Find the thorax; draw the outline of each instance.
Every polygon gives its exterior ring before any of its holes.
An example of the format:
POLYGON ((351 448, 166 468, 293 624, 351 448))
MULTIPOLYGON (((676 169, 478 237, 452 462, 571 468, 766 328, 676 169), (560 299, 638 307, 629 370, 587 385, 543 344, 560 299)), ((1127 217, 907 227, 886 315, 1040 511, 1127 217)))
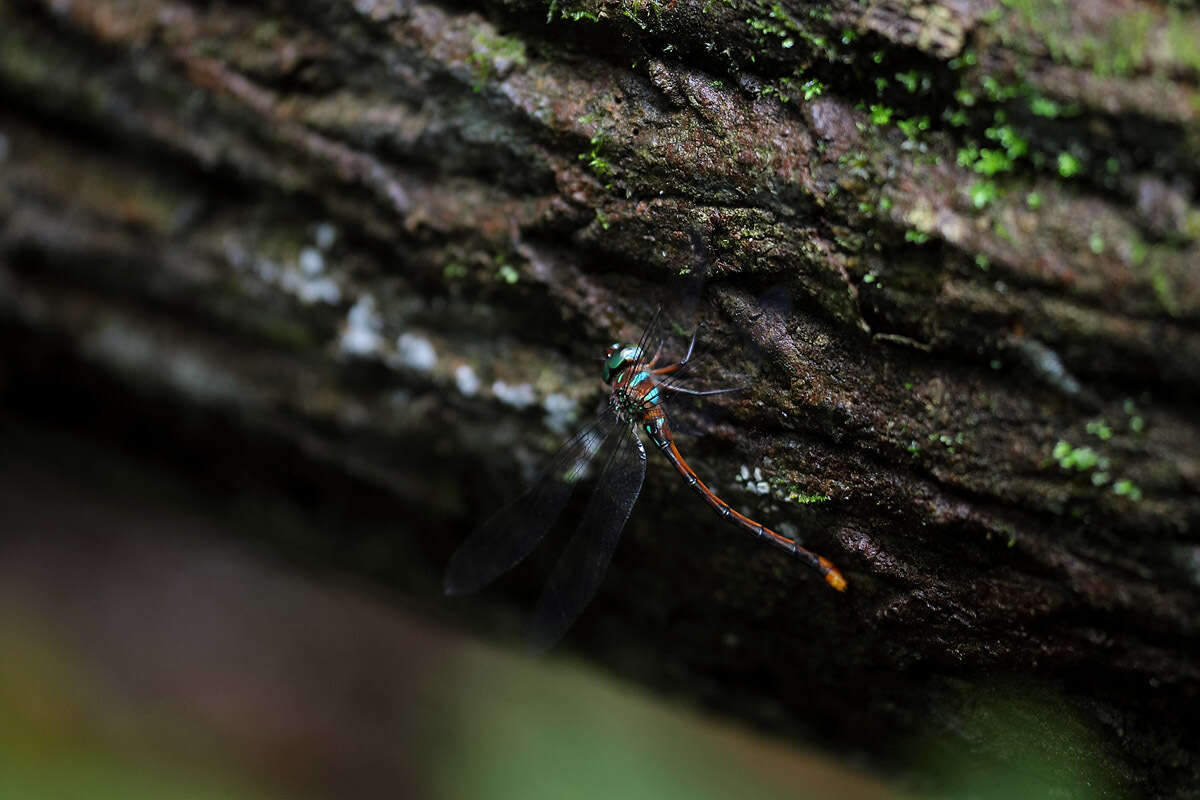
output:
POLYGON ((613 381, 610 399, 610 405, 621 418, 633 424, 643 424, 648 418, 661 416, 662 412, 659 407, 660 395, 655 378, 641 363, 630 366, 621 371, 613 381))

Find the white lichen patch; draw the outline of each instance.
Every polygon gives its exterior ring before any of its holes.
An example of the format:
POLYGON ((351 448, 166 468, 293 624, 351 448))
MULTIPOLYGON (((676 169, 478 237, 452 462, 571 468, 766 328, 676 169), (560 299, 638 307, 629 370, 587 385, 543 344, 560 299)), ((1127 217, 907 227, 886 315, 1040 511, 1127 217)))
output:
POLYGON ((338 235, 338 229, 332 222, 321 222, 314 225, 314 240, 318 248, 322 251, 328 251, 336 242, 338 235))
POLYGON ((468 397, 475 395, 479 390, 481 383, 473 368, 466 364, 462 364, 455 368, 454 375, 455 383, 460 393, 468 397))
POLYGON ((566 434, 578 415, 578 407, 576 402, 565 394, 559 393, 553 393, 546 396, 542 402, 542 407, 546 414, 545 420, 548 427, 553 431, 560 434, 566 434))
POLYGON ((776 531, 794 541, 798 541, 799 530, 796 526, 786 522, 782 522, 775 525, 776 531))
POLYGON ((525 383, 511 386, 500 380, 495 380, 492 385, 492 392, 500 402, 518 409, 524 409, 536 403, 536 394, 531 384, 525 383))
POLYGON ((1056 352, 1041 342, 1031 339, 1022 339, 1016 346, 1024 357, 1027 363, 1041 379, 1067 395, 1078 395, 1082 387, 1077 379, 1069 372, 1056 352))
MULTIPOLYGON (((282 274, 282 269, 277 263, 270 259, 264 258, 254 259, 251 269, 255 277, 262 281, 270 283, 278 283, 282 274)), ((229 254, 227 250, 227 258, 229 254)))
POLYGON ((152 340, 140 331, 114 319, 103 323, 91 338, 84 343, 85 352, 90 355, 100 357, 118 369, 133 373, 149 371, 156 366, 156 355, 152 340))
POLYGON ((205 401, 234 401, 242 394, 239 382, 230 374, 220 369, 209 360, 196 355, 181 351, 174 354, 168 363, 167 378, 171 384, 195 398, 205 401))
POLYGON ((746 465, 742 465, 737 476, 736 480, 739 486, 752 493, 760 495, 766 495, 771 492, 771 488, 764 476, 760 468, 756 467, 752 470, 746 465))
POLYGON ((369 294, 363 294, 350 309, 343 327, 338 347, 343 354, 360 357, 378 354, 383 344, 382 330, 383 324, 376 307, 375 299, 369 294))
POLYGON ((1180 550, 1182 565, 1189 574, 1193 582, 1200 586, 1200 547, 1192 546, 1182 546, 1180 550))
POLYGON ((233 234, 228 234, 223 241, 225 260, 233 267, 256 281, 282 290, 293 295, 306 305, 323 304, 335 305, 342 302, 343 292, 337 276, 330 274, 325 257, 317 247, 307 246, 301 249, 294 263, 282 261, 266 255, 254 253, 233 234))
POLYGON ((296 271, 289 269, 284 274, 281 282, 282 288, 293 293, 304 303, 310 305, 317 303, 336 304, 340 302, 342 297, 340 287, 333 279, 326 277, 311 279, 305 278, 296 271))
POLYGON ((410 391, 403 389, 396 389, 389 393, 387 397, 388 404, 395 410, 404 410, 411 406, 413 398, 410 391))
POLYGON ((167 386, 200 402, 236 402, 250 392, 237 377, 212 360, 177 343, 165 343, 154 333, 114 318, 103 322, 92 337, 85 341, 84 350, 89 357, 112 368, 146 381, 167 386))
POLYGON ((437 356, 433 344, 425 337, 412 333, 404 333, 398 337, 395 343, 396 349, 394 354, 389 355, 387 362, 390 366, 401 367, 420 372, 431 372, 437 363, 437 356))
POLYGON ((315 277, 324 271, 325 261, 323 254, 315 247, 306 247, 301 250, 298 260, 298 264, 302 273, 310 278, 315 277))

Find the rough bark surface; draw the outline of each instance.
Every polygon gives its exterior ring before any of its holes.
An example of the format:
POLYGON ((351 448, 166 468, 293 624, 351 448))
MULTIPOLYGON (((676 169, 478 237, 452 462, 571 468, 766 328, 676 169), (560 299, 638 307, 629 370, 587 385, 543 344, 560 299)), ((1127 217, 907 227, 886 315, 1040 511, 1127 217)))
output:
POLYGON ((513 633, 549 562, 541 559, 484 598, 453 604, 438 597, 440 569, 457 541, 520 484, 601 394, 596 358, 611 339, 634 337, 691 256, 692 230, 710 249, 703 385, 749 385, 693 420, 685 449, 700 474, 750 515, 790 528, 847 573, 846 594, 712 518, 664 462, 655 463, 605 587, 567 645, 635 679, 937 789, 949 755, 1024 769, 1065 794, 1190 796, 1200 784, 1200 526, 1200 203, 1200 13, 1189 3, 903 0, 811 4, 754 0, 253 3, 0 1, 0 320, 9 406, 83 428, 98 425, 159 446, 205 479, 321 505, 323 522, 263 524, 265 541, 376 578, 406 601, 447 616, 474 611, 474 626, 513 633), (353 492, 328 486, 366 486, 394 524, 354 523, 353 492), (795 300, 785 321, 758 313, 755 296, 783 285, 795 300), (1043 761, 1031 764, 1022 740, 1037 740, 1043 761))

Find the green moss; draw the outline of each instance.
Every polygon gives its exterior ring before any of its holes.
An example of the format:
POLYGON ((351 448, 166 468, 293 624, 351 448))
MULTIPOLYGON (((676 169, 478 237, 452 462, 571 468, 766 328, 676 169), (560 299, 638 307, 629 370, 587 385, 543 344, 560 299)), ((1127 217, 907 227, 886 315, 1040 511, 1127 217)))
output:
POLYGON ((622 16, 636 24, 640 29, 645 30, 649 28, 651 21, 661 23, 662 3, 657 0, 624 0, 621 5, 620 12, 622 16))
POLYGON ((591 147, 589 151, 579 154, 579 160, 584 161, 588 167, 597 177, 605 178, 613 174, 612 164, 600 154, 607 141, 607 136, 602 133, 598 133, 589 139, 591 147))
POLYGON ((1172 316, 1178 316, 1180 312, 1179 304, 1174 292, 1171 282, 1159 263, 1155 262, 1151 274, 1151 283, 1156 296, 1164 309, 1172 316))
POLYGON ((929 129, 930 123, 928 116, 924 116, 919 118, 913 118, 897 121, 897 125, 909 141, 917 141, 921 133, 929 129))
MULTIPOLYGON (((920 74, 914 69, 904 73, 896 73, 895 78, 911 93, 916 93, 921 86, 922 82, 920 74)), ((925 83, 928 83, 928 78, 925 78, 925 83)))
MULTIPOLYGON (((744 20, 761 45, 767 46, 774 45, 782 49, 791 49, 801 42, 807 45, 807 49, 830 60, 838 60, 839 54, 836 45, 822 34, 812 30, 791 14, 779 2, 769 3, 764 0, 755 0, 756 14, 744 20)), ((805 10, 809 19, 828 24, 831 18, 829 11, 819 6, 811 6, 805 10)))
POLYGON ((279 41, 281 33, 281 27, 279 22, 275 20, 268 20, 259 24, 254 28, 253 35, 256 44, 260 46, 267 47, 273 46, 279 41))
MULTIPOLYGON (((599 13, 590 9, 585 7, 581 8, 561 9, 561 18, 568 21, 577 22, 584 21, 595 22, 599 22, 601 18, 599 13)), ((547 22, 551 21, 558 6, 557 0, 553 0, 549 5, 547 17, 547 22)))
POLYGON ((980 174, 991 176, 1001 172, 1011 171, 1013 167, 1013 160, 1003 151, 981 148, 977 160, 971 165, 973 170, 980 174))
POLYGON ((1065 178, 1070 178, 1079 174, 1082 170, 1082 166, 1077 158, 1069 153, 1060 153, 1057 157, 1057 169, 1060 175, 1065 178))
POLYGON ((933 433, 929 434, 928 439, 930 442, 939 443, 946 448, 948 452, 952 454, 956 452, 956 447, 964 443, 964 434, 960 432, 952 436, 946 433, 933 433))
POLYGON ((977 62, 977 56, 974 51, 968 50, 947 62, 951 70, 957 70, 966 67, 976 66, 977 62))
POLYGON ((1114 482, 1112 489, 1113 493, 1119 496, 1126 497, 1134 502, 1139 502, 1143 499, 1143 494, 1140 488, 1135 485, 1129 480, 1124 478, 1114 482))
POLYGON ((488 30, 479 30, 473 38, 474 50, 467 59, 472 68, 474 77, 473 89, 479 93, 497 74, 512 65, 523 66, 527 63, 524 43, 519 39, 497 35, 488 30))
MULTIPOLYGON (((965 166, 982 175, 991 176, 1004 172, 1012 171, 1017 160, 1027 155, 1029 148, 1027 140, 1018 134, 1009 124, 990 127, 984 132, 986 136, 999 144, 1000 148, 990 147, 980 148, 975 142, 971 142, 957 151, 956 160, 959 166, 965 166)), ((1004 118, 999 111, 996 115, 1004 118)))
POLYGON ((1113 431, 1112 427, 1102 420, 1094 420, 1087 423, 1086 429, 1088 433, 1096 436, 1103 441, 1109 440, 1113 436, 1113 431))
POLYGON ((905 241, 917 244, 923 244, 929 241, 930 235, 926 233, 914 230, 907 230, 905 233, 905 241))
POLYGON ((831 500, 830 496, 823 494, 809 492, 798 486, 779 479, 772 478, 770 482, 772 493, 782 501, 803 504, 814 504, 827 502, 831 500))
POLYGON ((1143 431, 1145 427, 1145 419, 1137 413, 1137 409, 1132 399, 1127 398, 1124 402, 1124 412, 1129 418, 1128 422, 1130 430, 1136 435, 1140 435, 1143 431))
POLYGON ((1030 111, 1035 115, 1052 119, 1057 118, 1062 112, 1060 105, 1054 101, 1036 94, 1034 97, 1030 98, 1030 111))
POLYGON ((826 87, 820 80, 812 79, 800 82, 803 77, 803 70, 796 70, 792 76, 784 76, 771 83, 765 84, 759 93, 765 96, 775 95, 782 103, 786 103, 798 95, 802 96, 805 101, 809 101, 823 93, 826 87))
MULTIPOLYGON (((1028 142, 1015 131, 1011 125, 1001 124, 986 129, 985 136, 999 143, 1004 149, 1006 156, 1011 160, 1017 159, 1027 154, 1029 150, 1028 142)), ((997 112, 997 116, 1001 116, 1001 112, 997 112)))
POLYGON ((948 109, 943 113, 942 118, 949 124, 955 127, 965 127, 969 122, 969 118, 966 112, 959 107, 954 109, 948 109))
POLYGON ((1200 21, 1200 17, 1187 15, 1178 7, 1170 6, 1167 13, 1167 31, 1166 40, 1170 59, 1195 71, 1200 71, 1200 21))
POLYGON ((520 273, 515 267, 508 263, 505 253, 498 253, 493 256, 493 261, 496 265, 496 271, 495 275, 498 280, 510 285, 517 283, 520 278, 520 273))
POLYGON ((1025 198, 1025 202, 1028 209, 1033 210, 1038 210, 1042 204, 1042 198, 1039 192, 1029 192, 1025 198))
MULTIPOLYGON (((1103 31, 1092 33, 1085 32, 1079 24, 1073 5, 1061 0, 1002 0, 1014 13, 1017 21, 1031 32, 1045 45, 1053 60, 1079 67, 1089 67, 1100 76, 1125 75, 1149 65, 1150 55, 1147 49, 1151 31, 1160 24, 1162 18, 1145 8, 1137 8, 1127 13, 1113 17, 1103 31)), ((1168 16, 1168 51, 1165 61, 1186 63, 1197 58, 1195 43, 1200 32, 1194 20, 1176 11, 1168 16), (1180 34, 1173 38, 1170 33, 1172 20, 1178 21, 1180 34)))
POLYGON ((980 80, 980 85, 990 101, 997 103, 1002 103, 1019 96, 1022 92, 1022 87, 1018 84, 1001 83, 998 79, 990 75, 984 75, 980 80))
POLYGON ((1060 440, 1056 444, 1052 452, 1052 457, 1062 469, 1086 472, 1097 467, 1101 470, 1107 470, 1109 466, 1109 460, 1090 447, 1075 447, 1066 441, 1060 440))
POLYGON ((869 159, 866 153, 859 151, 852 151, 839 156, 838 165, 843 168, 848 169, 864 169, 869 163, 869 159))
POLYGON ((998 188, 994 182, 990 181, 977 181, 967 188, 967 194, 975 208, 981 210, 985 208, 997 198, 999 194, 998 188))

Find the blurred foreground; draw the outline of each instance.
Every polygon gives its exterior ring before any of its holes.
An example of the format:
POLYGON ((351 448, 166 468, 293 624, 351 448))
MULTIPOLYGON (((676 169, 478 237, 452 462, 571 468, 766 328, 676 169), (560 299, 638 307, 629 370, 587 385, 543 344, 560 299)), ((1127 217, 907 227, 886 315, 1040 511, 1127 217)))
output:
POLYGON ((295 574, 289 567, 233 545, 237 533, 178 485, 117 452, 0 419, 0 642, 0 798, 444 797, 448 798, 769 797, 891 797, 894 793, 835 764, 684 710, 665 706, 561 657, 534 661, 433 629, 339 577, 295 574))

